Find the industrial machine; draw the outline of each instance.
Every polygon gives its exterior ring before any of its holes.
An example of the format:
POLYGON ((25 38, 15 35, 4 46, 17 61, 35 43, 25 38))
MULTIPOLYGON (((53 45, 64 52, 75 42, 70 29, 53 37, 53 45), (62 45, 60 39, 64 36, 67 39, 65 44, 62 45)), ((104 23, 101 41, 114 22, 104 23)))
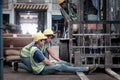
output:
MULTIPOLYGON (((68 61, 75 64, 77 66, 82 65, 84 66, 96 64, 101 68, 120 68, 120 15, 117 14, 120 14, 120 1, 118 0, 91 0, 93 4, 97 11, 97 14, 89 14, 89 10, 90 6, 87 7, 87 3, 84 2, 90 0, 77 0, 77 14, 78 18, 76 22, 71 21, 69 22, 68 23, 68 29, 69 37, 67 38, 61 38, 60 41, 60 58, 64 60, 68 61), (73 25, 76 24, 78 25, 77 32, 74 32, 73 25)), ((70 6, 69 1, 71 1, 72 0, 68 0, 68 3, 70 6)))
MULTIPOLYGON (((98 67, 103 69, 109 74, 113 76, 113 77, 108 77, 105 73, 99 74, 96 73, 92 75, 87 75, 87 76, 80 72, 77 72, 77 74, 80 78, 80 80, 89 80, 88 77, 91 80, 120 80, 120 73, 115 72, 113 69, 118 69, 119 72, 120 70, 120 14, 120 0, 67 0, 68 4, 68 6, 71 6, 71 2, 75 1, 76 2, 77 10, 77 20, 75 21, 69 21, 68 24, 68 31, 67 29, 68 34, 66 35, 68 36, 67 38, 65 34, 65 37, 60 39, 59 51, 59 55, 61 59, 69 62, 74 64, 76 66, 90 66, 94 64, 98 64, 98 67), (114 76, 115 79, 113 79, 114 76)), ((3 35, 4 43, 8 43, 3 45, 5 47, 4 48, 0 50, 8 51, 7 52, 12 50, 16 51, 17 50, 18 51, 24 46, 32 41, 33 39, 31 35, 11 34, 4 35, 6 34, 3 35)), ((0 74, 3 76, 3 65, 0 65, 1 70, 0 74)), ((56 78, 53 78, 58 76, 59 75, 54 75, 51 80, 53 79, 61 79, 61 77, 56 78)), ((23 73, 16 73, 18 78, 18 75, 22 76, 25 74, 23 73)), ((76 80, 76 78, 70 77, 69 80, 76 80)), ((41 80, 44 76, 39 76, 41 80)), ((3 57, 1 57, 0 60, 3 60, 3 57)), ((33 76, 29 77, 33 79, 34 76, 33 76)), ((71 76, 72 75, 67 75, 67 77, 71 76)), ((51 74, 50 77, 48 74, 49 78, 51 78, 51 74)), ((37 79, 38 77, 35 76, 37 79)), ((3 80, 3 77, 2 78, 1 80, 3 80)), ((70 10, 69 8, 68 11, 70 10)), ((62 77, 63 79, 63 74, 62 77)))
MULTIPOLYGON (((120 14, 120 1, 118 0, 91 0, 91 1, 93 5, 92 8, 89 4, 90 0, 77 0, 77 21, 72 21, 68 22, 68 29, 69 37, 60 39, 60 44, 59 55, 62 60, 65 60, 72 63, 76 66, 89 66, 94 64, 98 64, 98 67, 103 70, 106 70, 104 71, 118 80, 120 80, 120 77, 119 72, 117 72, 116 72, 112 69, 118 69, 118 71, 119 71, 120 67, 120 14), (76 30, 73 28, 76 23, 78 25, 76 30), (95 12, 94 13, 93 7, 96 8, 95 12), (96 12, 97 9, 97 13, 96 12)), ((83 77, 83 74, 80 73, 76 74, 80 77, 83 77)), ((90 80, 87 78, 85 78, 81 80, 90 80)), ((104 78, 105 80, 108 79, 105 75, 104 78)), ((71 1, 72 0, 68 0, 68 3, 70 6, 69 1, 71 1)), ((97 74, 93 76, 98 76, 98 74, 97 74)), ((92 80, 93 78, 89 79, 92 80)), ((102 80, 101 77, 100 80, 102 80)), ((91 76, 86 76, 89 77, 91 76)), ((98 78, 96 79, 98 80, 98 78)), ((113 80, 112 78, 111 80, 113 80)))

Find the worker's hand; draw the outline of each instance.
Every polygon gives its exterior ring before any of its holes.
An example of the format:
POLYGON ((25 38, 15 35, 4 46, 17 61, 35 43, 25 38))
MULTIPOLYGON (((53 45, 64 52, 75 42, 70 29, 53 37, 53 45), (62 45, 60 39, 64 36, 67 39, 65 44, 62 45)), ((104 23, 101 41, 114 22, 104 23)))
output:
POLYGON ((54 64, 49 60, 50 59, 45 58, 43 61, 44 63, 48 65, 49 66, 54 64))

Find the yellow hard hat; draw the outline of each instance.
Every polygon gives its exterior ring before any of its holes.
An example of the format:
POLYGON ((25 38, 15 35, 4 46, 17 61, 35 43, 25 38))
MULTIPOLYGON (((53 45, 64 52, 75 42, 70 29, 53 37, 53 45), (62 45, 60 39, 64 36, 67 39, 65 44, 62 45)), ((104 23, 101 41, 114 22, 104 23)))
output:
POLYGON ((47 29, 43 31, 43 33, 45 36, 50 35, 54 35, 54 34, 53 30, 49 29, 47 29))
POLYGON ((43 33, 39 32, 40 33, 37 33, 33 35, 34 39, 34 42, 36 42, 43 39, 47 39, 47 38, 43 33))
POLYGON ((59 5, 60 4, 64 2, 66 0, 58 0, 59 5))

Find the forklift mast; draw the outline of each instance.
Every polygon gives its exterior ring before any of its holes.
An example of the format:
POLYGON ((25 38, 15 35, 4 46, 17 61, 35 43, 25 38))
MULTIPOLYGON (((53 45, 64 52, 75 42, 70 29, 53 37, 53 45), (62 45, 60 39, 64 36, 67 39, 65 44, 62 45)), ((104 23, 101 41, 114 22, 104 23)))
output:
MULTIPOLYGON (((77 21, 75 22, 72 21, 68 22, 69 36, 69 38, 67 39, 61 39, 60 42, 60 58, 64 60, 68 61, 75 64, 76 66, 83 65, 81 66, 86 66, 96 64, 101 68, 107 68, 105 67, 114 68, 120 68, 120 26, 120 16, 118 15, 120 12, 120 4, 118 4, 120 1, 118 0, 77 0, 77 21), (76 24, 78 25, 77 30, 78 31, 74 32, 73 25, 76 24)), ((68 3, 72 1, 74 0, 68 0, 68 3)))
POLYGON ((70 38, 69 42, 69 46, 70 62, 74 61, 73 62, 78 66, 79 65, 86 65, 99 64, 99 67, 103 67, 120 68, 120 31, 118 26, 120 25, 120 18, 118 19, 116 19, 116 17, 119 11, 118 9, 114 9, 117 7, 115 5, 117 2, 113 0, 104 0, 104 3, 103 0, 91 0, 91 1, 93 4, 93 6, 91 7, 87 4, 85 5, 85 1, 87 2, 88 1, 90 2, 90 0, 84 0, 78 0, 77 9, 78 7, 78 20, 76 24, 78 24, 78 29, 77 33, 74 33, 73 28, 72 30, 72 25, 76 23, 70 22, 69 25, 69 34, 70 38), (74 45, 73 36, 76 40, 77 44, 74 45), (95 12, 90 12, 93 8, 93 7, 97 9, 94 10, 95 12), (91 9, 90 11, 89 11, 90 7, 91 9), (97 12, 96 14, 96 10, 97 12))

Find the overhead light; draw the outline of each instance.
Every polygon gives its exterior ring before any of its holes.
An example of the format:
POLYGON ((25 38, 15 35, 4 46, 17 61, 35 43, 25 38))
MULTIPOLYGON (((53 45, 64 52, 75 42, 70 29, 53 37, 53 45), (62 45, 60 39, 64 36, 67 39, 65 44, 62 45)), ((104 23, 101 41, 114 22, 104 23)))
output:
POLYGON ((30 0, 29 0, 29 2, 33 2, 30 0))
POLYGON ((30 15, 30 12, 28 12, 27 15, 30 15))
POLYGON ((30 15, 28 18, 33 19, 33 16, 30 15))

